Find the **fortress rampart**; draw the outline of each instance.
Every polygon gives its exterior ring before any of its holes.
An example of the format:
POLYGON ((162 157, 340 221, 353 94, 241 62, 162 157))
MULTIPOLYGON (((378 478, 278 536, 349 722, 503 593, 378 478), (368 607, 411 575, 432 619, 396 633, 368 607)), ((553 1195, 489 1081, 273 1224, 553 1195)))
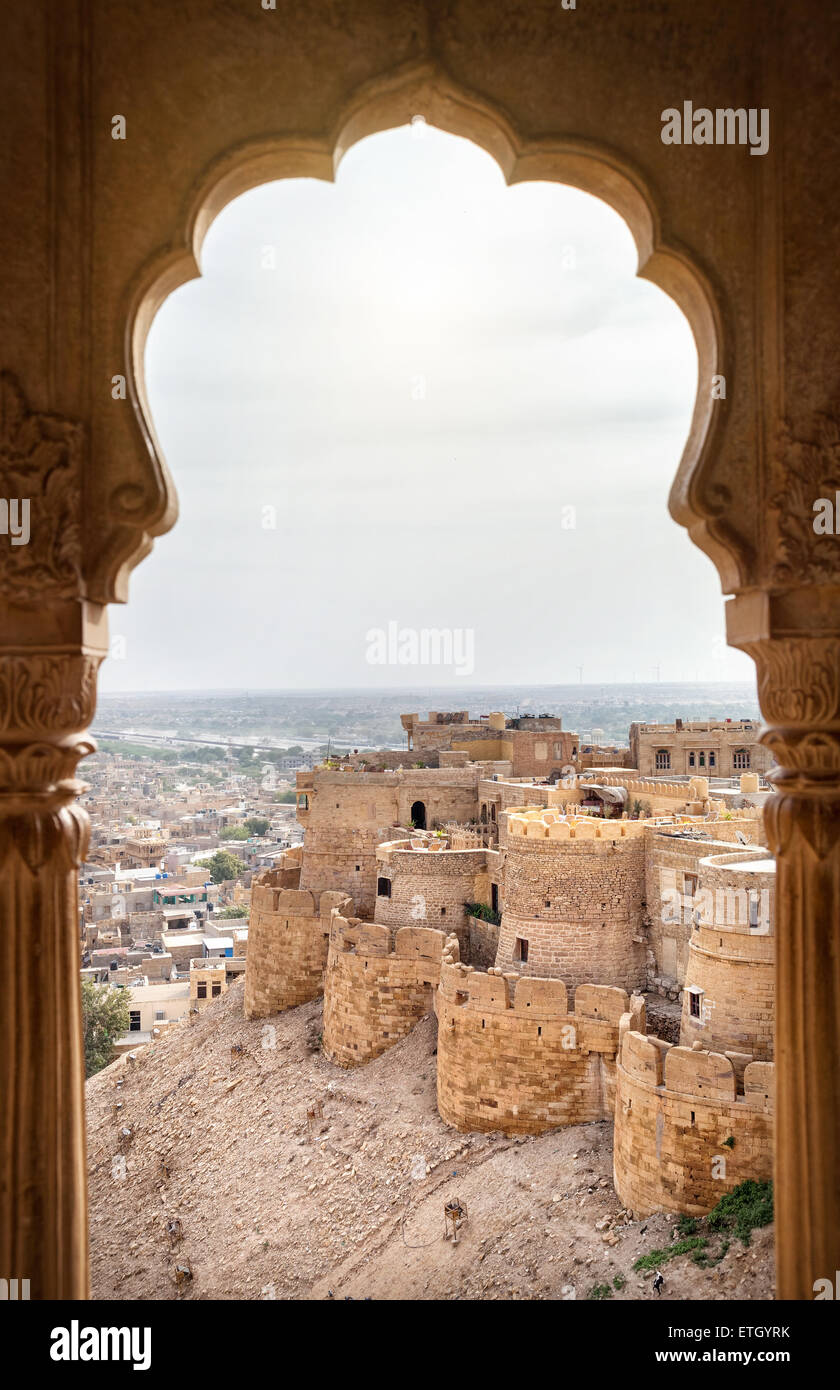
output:
POLYGON ((621 1047, 616 1067, 614 1154, 614 1185, 623 1204, 639 1218, 660 1210, 701 1215, 711 1210, 723 1194, 748 1178, 765 1179, 772 1177, 773 1092, 774 1070, 772 1063, 671 1045, 632 1029, 628 1021, 622 1025, 621 1047))
POLYGON ((327 960, 330 923, 333 907, 349 913, 353 905, 344 893, 327 891, 317 898, 308 891, 283 887, 286 870, 268 870, 253 882, 245 983, 244 1011, 247 1017, 264 1017, 318 997, 322 991, 327 960))
POLYGON ((456 938, 450 938, 441 968, 440 985, 436 998, 438 1021, 438 1107, 442 1118, 459 1130, 500 1131, 511 1134, 540 1134, 551 1128, 611 1118, 619 1019, 630 1007, 625 991, 596 985, 579 985, 571 1009, 565 982, 556 979, 522 978, 517 981, 498 970, 477 973, 458 961, 456 938))
POLYGON ((522 974, 563 979, 572 988, 587 982, 633 989, 644 983, 645 953, 641 927, 644 892, 645 823, 584 817, 563 820, 559 811, 528 808, 506 812, 507 826, 503 911, 496 965, 522 974))
MULTIPOLYGON (((701 874, 700 862, 716 851, 725 852, 732 849, 738 832, 757 841, 761 822, 750 817, 736 817, 730 820, 694 821, 671 826, 651 824, 648 829, 645 865, 645 908, 644 920, 648 936, 647 987, 674 998, 685 983, 693 917, 694 893, 699 890, 701 874)), ((768 853, 756 844, 756 849, 763 857, 768 853)), ((749 854, 749 849, 741 849, 741 855, 749 854)))
POLYGON ((761 823, 756 815, 717 815, 700 778, 690 786, 599 772, 600 788, 625 786, 629 796, 589 796, 595 816, 579 806, 587 787, 489 777, 487 765, 458 766, 462 753, 441 753, 441 767, 376 771, 319 769, 298 778, 304 850, 254 881, 245 996, 246 1012, 257 1017, 314 998, 324 989, 323 1053, 342 1068, 365 1064, 404 1038, 433 1007, 438 1019, 438 1106, 443 1120, 459 1129, 534 1135, 559 1126, 615 1119, 615 1183, 622 1201, 639 1216, 660 1209, 700 1214, 742 1179, 768 1177, 771 1168, 773 983, 772 862, 759 844, 735 845, 737 831, 757 840, 761 823), (645 1035, 645 1003, 637 993, 646 981, 675 998, 685 982, 680 1046, 645 1035), (611 816, 633 797, 657 809, 647 820, 611 816), (463 909, 476 901, 489 909, 471 921, 463 909))
POLYGON ((764 849, 740 850, 705 857, 699 861, 699 887, 694 899, 679 1042, 689 1047, 694 1043, 720 1051, 734 1048, 763 1060, 772 1059, 774 1046, 775 982, 775 942, 773 932, 773 908, 775 885, 775 863, 764 849))
POLYGON ((389 927, 392 933, 402 926, 426 926, 457 933, 463 952, 469 937, 469 924, 464 904, 489 901, 490 863, 497 864, 499 852, 480 848, 449 850, 446 840, 431 838, 423 840, 416 838, 380 844, 377 850, 377 895, 374 920, 389 927))
POLYGON ((439 980, 444 932, 423 927, 405 927, 397 930, 392 950, 389 927, 345 917, 336 912, 332 917, 325 985, 323 1037, 323 1051, 334 1062, 348 1069, 369 1062, 407 1035, 419 1020, 433 1010, 433 994, 439 980))

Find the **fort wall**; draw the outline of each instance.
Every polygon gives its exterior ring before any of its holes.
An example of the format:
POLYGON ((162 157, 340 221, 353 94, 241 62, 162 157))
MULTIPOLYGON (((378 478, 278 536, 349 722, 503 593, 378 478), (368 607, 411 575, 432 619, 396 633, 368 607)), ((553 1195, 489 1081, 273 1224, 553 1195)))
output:
POLYGON ((522 978, 517 981, 499 971, 477 972, 457 961, 457 942, 450 938, 441 968, 440 985, 435 1001, 438 1018, 438 1106, 442 1119, 459 1130, 500 1131, 510 1134, 538 1134, 555 1127, 611 1118, 614 1098, 614 1072, 619 1020, 630 1004, 625 991, 602 986, 581 985, 571 1009, 565 982, 556 979, 522 978))
POLYGON ((430 830, 448 820, 471 821, 477 818, 478 767, 367 771, 319 769, 297 774, 298 820, 305 828, 300 887, 316 893, 328 890, 342 892, 353 898, 358 915, 369 920, 374 916, 376 901, 376 848, 381 842, 393 839, 413 822, 430 830))
POLYGON ((393 933, 402 926, 426 926, 456 933, 464 950, 469 938, 469 928, 465 905, 489 900, 489 876, 488 861, 499 861, 498 852, 479 848, 455 850, 446 847, 447 841, 431 837, 427 839, 414 838, 380 844, 377 851, 377 895, 374 920, 389 927, 393 933))
POLYGON ((747 817, 729 820, 701 821, 674 827, 652 826, 648 827, 645 866, 645 907, 644 919, 648 941, 646 968, 646 987, 675 999, 686 979, 693 917, 694 893, 700 889, 700 863, 716 850, 724 851, 735 842, 738 831, 756 840, 761 823, 747 817))
POLYGON ((332 917, 325 985, 323 1036, 323 1052, 335 1063, 348 1069, 369 1062, 407 1035, 418 1021, 433 1010, 433 996, 439 980, 441 956, 445 933, 424 927, 403 927, 396 932, 393 951, 389 927, 342 916, 338 911, 332 917))
POLYGON ((659 1210, 701 1215, 711 1210, 725 1193, 747 1179, 769 1179, 772 1175, 773 1103, 774 1067, 770 1063, 670 1045, 624 1026, 616 1071, 614 1154, 614 1183, 622 1203, 639 1219, 659 1210))
POLYGON ((500 924, 470 915, 468 919, 468 939, 466 952, 462 951, 462 957, 477 970, 485 970, 495 965, 498 949, 500 924))
POLYGON ((328 891, 317 897, 305 890, 290 889, 282 886, 284 870, 269 870, 253 881, 245 982, 244 1009, 246 1017, 264 1017, 318 997, 323 991, 332 909, 352 911, 352 902, 344 893, 328 891))

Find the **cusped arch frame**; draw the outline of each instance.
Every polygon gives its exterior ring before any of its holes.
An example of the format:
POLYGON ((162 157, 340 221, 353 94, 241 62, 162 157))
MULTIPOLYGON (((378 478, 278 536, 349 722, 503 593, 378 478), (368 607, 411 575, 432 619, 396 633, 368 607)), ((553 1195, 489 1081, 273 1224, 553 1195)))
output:
POLYGON ((185 198, 170 246, 161 250, 136 278, 125 322, 125 352, 129 392, 148 458, 145 484, 118 487, 112 503, 112 519, 119 522, 123 540, 110 550, 109 573, 98 576, 108 599, 125 599, 127 574, 151 549, 152 539, 170 529, 177 517, 176 493, 154 428, 145 385, 144 350, 151 323, 166 298, 181 285, 200 275, 201 246, 211 224, 228 203, 256 186, 285 178, 312 177, 333 182, 343 155, 362 138, 407 124, 417 115, 441 130, 471 140, 496 160, 508 184, 539 180, 569 184, 606 202, 626 221, 637 247, 639 276, 657 285, 678 305, 691 326, 698 352, 698 387, 690 431, 669 497, 669 512, 717 566, 724 594, 744 586, 745 546, 725 522, 728 495, 711 481, 711 460, 720 443, 724 405, 699 386, 720 375, 731 383, 733 364, 727 360, 723 313, 709 274, 685 247, 666 237, 654 198, 639 169, 612 146, 575 138, 519 136, 507 116, 487 100, 461 87, 436 68, 423 63, 375 80, 360 88, 324 137, 273 135, 223 152, 202 174, 185 198))

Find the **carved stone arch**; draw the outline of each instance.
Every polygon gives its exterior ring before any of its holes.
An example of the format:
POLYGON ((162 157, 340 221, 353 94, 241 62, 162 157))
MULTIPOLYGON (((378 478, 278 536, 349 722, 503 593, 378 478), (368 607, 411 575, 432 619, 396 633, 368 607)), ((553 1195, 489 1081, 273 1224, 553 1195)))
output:
MULTIPOLYGON (((571 185, 609 204, 626 222, 638 250, 638 274, 664 290, 686 316, 697 346, 699 383, 721 374, 733 379, 733 367, 727 356, 720 295, 698 257, 667 235, 652 192, 632 160, 610 144, 570 137, 529 138, 519 135, 505 112, 453 82, 441 68, 424 63, 401 68, 363 85, 339 113, 330 132, 319 138, 280 134, 223 151, 197 176, 175 212, 171 240, 140 269, 129 292, 125 331, 125 353, 129 391, 149 465, 149 508, 143 511, 143 489, 131 484, 116 488, 109 499, 127 527, 137 527, 136 549, 128 554, 118 543, 104 555, 97 585, 109 600, 125 598, 125 571, 149 553, 152 538, 173 526, 177 513, 174 486, 156 435, 145 384, 144 348, 152 321, 169 294, 201 273, 201 250, 205 235, 220 212, 234 199, 264 183, 287 178, 311 177, 332 181, 344 156, 360 139, 408 124, 418 113, 434 127, 472 141, 495 159, 509 185, 535 180, 571 185)), ((689 435, 668 502, 672 515, 717 565, 724 593, 743 585, 749 541, 736 535, 724 517, 732 498, 726 489, 706 478, 706 467, 718 443, 725 405, 698 388, 689 435)))
POLYGON ((837 486, 840 263, 830 231, 840 208, 840 89, 832 80, 840 38, 837 15, 821 0, 756 8, 727 1, 603 0, 570 13, 548 0, 498 4, 476 0, 299 0, 267 17, 257 0, 229 0, 209 6, 11 0, 5 11, 0 108, 8 133, 0 179, 0 300, 5 374, 0 379, 0 472, 13 479, 30 468, 42 526, 30 556, 5 556, 0 581, 0 846, 0 970, 13 1006, 0 1011, 0 1275, 31 1277, 33 1298, 84 1297, 88 1287, 75 869, 87 835, 74 772, 95 707, 96 669, 107 647, 105 604, 126 599, 129 571, 175 521, 175 498, 145 398, 141 352, 153 313, 169 292, 197 273, 202 237, 221 206, 253 184, 302 172, 328 179, 353 141, 419 114, 491 152, 508 180, 559 178, 601 197, 624 217, 638 245, 640 271, 672 297, 689 319, 701 359, 692 430, 671 493, 671 513, 716 564, 726 593, 729 641, 756 658, 766 740, 780 763, 765 828, 777 858, 777 1255, 779 1296, 807 1299, 840 1265, 840 538, 815 535, 810 506, 837 486), (749 102, 772 109, 770 152, 753 160, 746 149, 664 149, 659 111, 691 95, 718 107, 749 102), (108 127, 115 111, 127 112, 129 142, 113 144, 108 127), (709 403, 708 374, 725 376, 726 397, 709 403), (111 401, 111 374, 125 375, 129 400, 111 401))

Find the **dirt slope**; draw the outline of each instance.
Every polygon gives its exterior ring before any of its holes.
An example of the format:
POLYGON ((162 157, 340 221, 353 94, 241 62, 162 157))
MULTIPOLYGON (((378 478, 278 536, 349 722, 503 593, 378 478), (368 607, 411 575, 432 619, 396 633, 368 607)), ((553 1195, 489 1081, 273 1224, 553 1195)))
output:
MULTIPOLYGON (((611 1184, 611 1126, 597 1123, 525 1140, 457 1133, 444 1125, 435 1109, 435 1020, 426 1018, 410 1037, 368 1066, 347 1073, 326 1060, 318 1049, 322 1005, 314 1002, 261 1023, 243 1019, 241 981, 200 1016, 139 1053, 135 1065, 122 1058, 87 1083, 93 1292, 94 1298, 286 1299, 586 1298, 593 1286, 610 1284, 613 1298, 652 1298, 651 1275, 636 1275, 631 1267, 638 1256, 671 1243, 674 1223, 664 1215, 628 1224, 611 1184), (457 1245, 443 1239, 445 1202, 457 1197, 468 1212, 457 1245), (189 1260, 193 1281, 176 1288, 174 1266, 189 1260), (170 1249, 167 1221, 180 1220, 182 1240, 170 1249), (117 1139, 121 1125, 133 1128, 133 1138, 123 1152, 117 1139), (112 1113, 116 1098, 124 1103, 119 1118, 112 1113)), ((663 1298, 772 1298, 772 1227, 745 1249, 736 1241, 716 1268, 702 1271, 682 1255, 666 1265, 663 1298)))

